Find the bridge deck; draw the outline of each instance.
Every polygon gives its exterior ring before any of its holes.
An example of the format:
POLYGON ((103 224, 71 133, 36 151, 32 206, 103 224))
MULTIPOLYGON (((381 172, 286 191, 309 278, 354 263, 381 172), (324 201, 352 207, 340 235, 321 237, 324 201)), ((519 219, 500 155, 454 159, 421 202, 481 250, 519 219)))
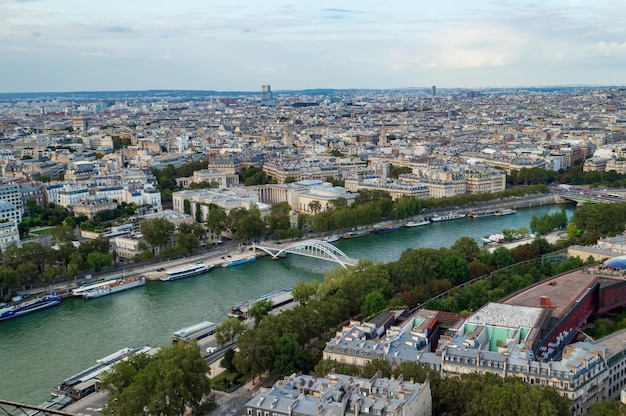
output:
POLYGON ((275 258, 287 253, 305 256, 333 262, 341 264, 343 267, 356 265, 359 259, 353 259, 331 244, 318 240, 312 239, 308 240, 297 241, 287 244, 266 243, 254 245, 255 249, 263 250, 275 258))

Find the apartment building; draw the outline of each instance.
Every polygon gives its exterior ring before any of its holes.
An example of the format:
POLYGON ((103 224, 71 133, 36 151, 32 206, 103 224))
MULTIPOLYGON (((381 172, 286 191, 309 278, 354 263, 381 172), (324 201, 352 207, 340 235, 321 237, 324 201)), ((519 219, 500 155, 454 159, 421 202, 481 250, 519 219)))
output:
POLYGON ((18 227, 18 222, 11 220, 0 221, 0 250, 4 252, 7 247, 12 244, 20 245, 20 237, 18 227))
POLYGON ((278 381, 272 388, 262 391, 244 405, 243 416, 314 416, 325 415, 348 416, 430 416, 432 412, 432 398, 429 379, 422 383, 407 381, 400 377, 396 379, 381 378, 380 372, 368 379, 332 373, 324 377, 316 377, 300 374, 295 374, 278 381))
POLYGON ((357 192, 362 189, 373 190, 379 190, 388 192, 393 200, 397 199, 404 196, 408 196, 422 199, 426 199, 430 197, 430 193, 429 189, 426 185, 406 183, 395 180, 381 178, 377 175, 368 175, 370 176, 350 177, 345 179, 345 189, 351 192, 357 192))

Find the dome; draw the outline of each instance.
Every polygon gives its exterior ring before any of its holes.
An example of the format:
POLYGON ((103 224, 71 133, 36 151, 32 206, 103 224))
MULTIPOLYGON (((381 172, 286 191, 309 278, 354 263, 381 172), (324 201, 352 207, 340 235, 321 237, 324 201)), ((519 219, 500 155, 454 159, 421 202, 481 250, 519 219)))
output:
POLYGON ((626 256, 619 256, 612 258, 608 259, 604 262, 604 266, 609 267, 614 269, 625 270, 626 268, 626 256))

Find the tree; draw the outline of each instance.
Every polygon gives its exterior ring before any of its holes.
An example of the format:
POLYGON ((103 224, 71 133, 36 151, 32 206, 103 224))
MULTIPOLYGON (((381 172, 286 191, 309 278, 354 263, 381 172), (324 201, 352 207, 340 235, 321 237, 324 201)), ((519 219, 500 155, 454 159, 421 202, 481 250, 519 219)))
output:
POLYGON ((364 317, 368 317, 373 315, 381 311, 385 307, 386 303, 384 296, 378 291, 375 291, 370 293, 365 297, 365 301, 361 307, 361 311, 364 317))
POLYGON ((607 401, 600 403, 596 403, 592 404, 590 412, 590 416, 626 416, 626 405, 616 400, 611 401, 607 401))
POLYGON ((180 232, 177 237, 177 244, 182 250, 186 251, 191 254, 199 247, 199 242, 197 236, 192 232, 188 233, 184 233, 180 232))
POLYGON ((381 373, 381 377, 389 378, 391 375, 391 366, 386 360, 382 359, 373 359, 367 363, 362 373, 362 377, 367 378, 372 378, 379 370, 381 373))
POLYGON ((470 262, 476 258, 479 254, 481 250, 476 240, 468 236, 463 236, 458 239, 455 242, 450 248, 450 249, 468 262, 470 262))
POLYGON ((230 343, 234 340, 235 337, 245 332, 246 328, 242 321, 234 317, 232 317, 227 320, 223 321, 215 330, 215 337, 218 344, 220 346, 230 343))
POLYGON ((317 281, 313 281, 310 285, 303 281, 300 281, 294 285, 291 292, 293 297, 295 301, 299 303, 300 305, 305 306, 314 295, 317 291, 317 287, 318 285, 317 281))
POLYGON ((104 254, 97 252, 93 252, 88 254, 87 260, 87 264, 97 273, 101 271, 103 267, 105 267, 111 264, 113 255, 109 254, 104 254))
POLYGON ((72 226, 66 225, 59 225, 52 230, 52 235, 56 243, 58 244, 71 241, 75 239, 74 230, 72 226))
POLYGON ((272 359, 272 372, 277 375, 287 375, 302 370, 305 364, 305 361, 302 353, 302 349, 300 345, 293 335, 285 335, 278 339, 274 348, 272 359))
POLYGON ((163 347, 156 355, 137 354, 116 364, 102 379, 102 387, 110 393, 103 414, 120 416, 151 415, 184 415, 189 411, 193 415, 205 415, 216 408, 214 399, 204 399, 210 392, 210 381, 206 374, 209 368, 202 358, 196 342, 179 342, 170 347, 163 347))
POLYGON ((316 214, 321 211, 321 203, 315 199, 308 204, 310 211, 311 211, 316 214))
POLYGON ((228 370, 230 372, 235 372, 236 368, 234 364, 235 351, 232 349, 228 349, 225 353, 222 360, 220 361, 220 365, 224 368, 228 370))
POLYGON ((271 311, 273 307, 273 301, 266 299, 262 299, 255 302, 249 309, 249 313, 255 320, 254 324, 255 328, 260 324, 264 317, 268 315, 271 311))
POLYGON ((246 241, 263 236, 265 229, 265 224, 261 217, 259 209, 256 205, 252 205, 245 215, 237 221, 236 230, 234 237, 241 241, 246 241))
POLYGON ((227 215, 224 209, 214 204, 210 204, 209 207, 205 222, 206 226, 215 233, 219 234, 226 229, 227 219, 227 215))
POLYGON ((166 246, 170 242, 176 226, 166 219, 157 218, 148 220, 141 223, 141 232, 145 241, 153 247, 159 247, 166 246))

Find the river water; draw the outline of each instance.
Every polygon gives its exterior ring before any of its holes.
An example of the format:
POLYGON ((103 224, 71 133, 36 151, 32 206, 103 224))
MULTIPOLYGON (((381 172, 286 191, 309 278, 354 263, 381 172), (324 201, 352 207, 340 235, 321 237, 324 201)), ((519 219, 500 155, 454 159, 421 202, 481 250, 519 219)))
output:
MULTIPOLYGON (((233 306, 273 291, 290 287, 299 281, 322 280, 325 273, 335 267, 334 263, 291 255, 286 260, 275 261, 265 258, 237 267, 215 269, 208 274, 170 282, 150 281, 143 287, 96 299, 65 299, 60 305, 0 323, 0 399, 37 405, 48 399, 50 389, 64 379, 94 364, 96 360, 125 347, 170 345, 172 332, 204 320, 219 322, 227 318, 227 312, 233 306)), ((516 215, 450 221, 336 242, 336 246, 353 258, 367 258, 374 261, 387 262, 397 260, 405 249, 426 247, 437 248, 451 246, 459 237, 467 235, 482 243, 479 237, 522 226, 529 227, 532 216, 555 212, 565 208, 570 219, 575 209, 573 205, 550 205, 539 207, 519 209, 516 215)))

